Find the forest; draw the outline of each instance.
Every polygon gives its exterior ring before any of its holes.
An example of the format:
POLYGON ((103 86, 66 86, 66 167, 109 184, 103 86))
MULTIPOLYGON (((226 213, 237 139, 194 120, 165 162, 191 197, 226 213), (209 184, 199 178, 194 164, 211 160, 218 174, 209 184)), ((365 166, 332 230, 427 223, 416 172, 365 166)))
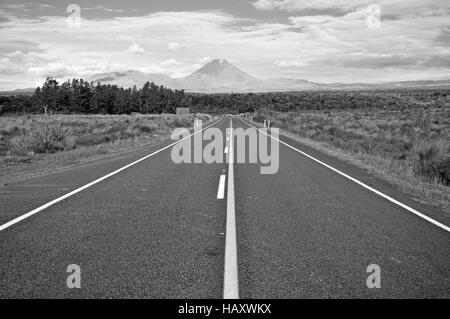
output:
POLYGON ((106 85, 90 83, 81 79, 68 80, 61 84, 53 78, 47 78, 46 82, 35 90, 33 95, 0 96, 0 114, 34 114, 39 113, 58 114, 130 114, 134 112, 145 114, 175 113, 176 107, 187 106, 186 97, 184 91, 173 90, 147 82, 140 90, 135 86, 131 88, 124 88, 113 85, 106 85))

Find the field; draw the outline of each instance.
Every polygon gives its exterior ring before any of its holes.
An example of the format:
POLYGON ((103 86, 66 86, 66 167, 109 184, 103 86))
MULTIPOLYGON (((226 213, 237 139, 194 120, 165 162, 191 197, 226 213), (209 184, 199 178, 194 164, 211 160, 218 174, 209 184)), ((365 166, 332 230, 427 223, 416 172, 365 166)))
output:
POLYGON ((308 110, 293 112, 279 112, 264 110, 258 111, 255 121, 270 119, 273 127, 279 127, 294 135, 304 143, 370 170, 377 175, 393 183, 403 190, 413 194, 418 198, 432 204, 437 204, 450 212, 450 107, 437 107, 429 108, 418 107, 401 110, 388 110, 377 108, 370 108, 346 110, 308 110))
MULTIPOLYGON (((8 182, 15 179, 58 168, 114 153, 125 151, 148 144, 154 144, 170 136, 171 131, 177 127, 191 127, 193 123, 193 116, 181 117, 169 114, 159 115, 38 115, 6 116, 0 117, 0 183, 8 182)), ((200 118, 207 122, 208 117, 201 115, 200 118)))

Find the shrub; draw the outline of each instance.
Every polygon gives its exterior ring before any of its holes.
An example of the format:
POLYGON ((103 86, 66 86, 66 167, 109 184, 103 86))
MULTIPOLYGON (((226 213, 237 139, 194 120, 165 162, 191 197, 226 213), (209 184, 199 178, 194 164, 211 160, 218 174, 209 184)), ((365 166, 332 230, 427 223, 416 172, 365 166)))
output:
POLYGON ((159 126, 155 123, 150 123, 145 125, 143 124, 139 124, 134 126, 133 128, 138 130, 141 134, 142 133, 146 134, 151 133, 157 130, 159 126))
POLYGON ((66 139, 70 131, 69 129, 64 127, 61 123, 55 124, 45 123, 39 132, 38 137, 40 140, 43 148, 40 152, 54 152, 65 149, 65 145, 66 139))
POLYGON ((84 146, 91 145, 95 145, 110 142, 114 140, 116 136, 109 134, 88 134, 80 137, 76 139, 76 145, 80 145, 84 146))
POLYGON ((17 156, 31 156, 38 152, 41 146, 37 137, 29 134, 23 134, 12 137, 9 141, 9 151, 10 155, 17 156))
POLYGON ((21 131, 20 127, 14 126, 8 129, 1 129, 0 131, 0 135, 7 137, 7 136, 11 136, 19 134, 21 131))
POLYGON ((167 122, 167 125, 171 128, 183 127, 187 127, 193 124, 191 124, 193 120, 192 117, 182 116, 176 116, 167 122))
POLYGON ((435 181, 440 182, 446 185, 450 185, 450 156, 444 154, 442 149, 435 143, 423 143, 425 142, 417 144, 413 149, 413 155, 411 168, 413 173, 417 176, 419 176, 429 181, 435 181))
POLYGON ((68 136, 65 141, 65 150, 72 150, 76 148, 76 146, 77 138, 74 136, 68 136))

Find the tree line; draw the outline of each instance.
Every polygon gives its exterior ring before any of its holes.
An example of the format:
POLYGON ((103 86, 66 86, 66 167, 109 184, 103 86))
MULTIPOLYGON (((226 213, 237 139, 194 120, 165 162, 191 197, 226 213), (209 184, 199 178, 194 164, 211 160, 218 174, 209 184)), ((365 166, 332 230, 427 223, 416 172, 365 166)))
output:
POLYGON ((236 113, 240 113, 253 112, 257 110, 267 110, 281 112, 292 112, 306 110, 335 110, 358 109, 381 109, 397 111, 413 107, 419 107, 423 108, 432 107, 450 107, 450 89, 392 89, 388 90, 320 91, 278 92, 256 93, 199 94, 191 94, 192 108, 199 112, 236 113))
POLYGON ((0 97, 1 113, 53 113, 108 114, 129 114, 135 112, 146 114, 153 113, 175 113, 176 107, 188 107, 187 98, 183 90, 173 90, 148 82, 141 88, 123 88, 116 85, 104 84, 89 82, 82 79, 76 79, 68 80, 60 84, 58 81, 52 78, 47 78, 44 84, 36 89, 33 95, 29 96, 24 95, 0 97))
POLYGON ((49 77, 44 84, 36 89, 33 95, 0 96, 0 113, 14 113, 18 114, 35 113, 69 113, 92 114, 129 114, 134 112, 146 114, 175 113, 177 107, 189 107, 192 112, 214 113, 219 114, 230 113, 234 114, 252 112, 262 109, 283 112, 288 112, 306 110, 325 110, 348 109, 381 108, 389 110, 401 110, 412 107, 450 107, 450 89, 409 89, 342 91, 313 91, 291 92, 249 93, 231 93, 209 94, 187 93, 182 90, 174 90, 148 82, 141 88, 123 88, 116 85, 96 84, 79 79, 68 80, 61 84, 49 77))

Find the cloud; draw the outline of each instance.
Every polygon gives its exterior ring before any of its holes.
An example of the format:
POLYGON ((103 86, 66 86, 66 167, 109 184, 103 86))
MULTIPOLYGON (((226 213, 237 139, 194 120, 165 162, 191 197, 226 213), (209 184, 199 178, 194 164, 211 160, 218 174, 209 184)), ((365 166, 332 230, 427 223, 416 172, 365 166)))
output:
POLYGON ((427 58, 426 61, 424 61, 423 65, 428 67, 439 68, 450 68, 450 56, 446 55, 434 55, 434 56, 427 58))
MULTIPOLYGON (((157 12, 140 16, 107 17, 100 19, 83 18, 80 30, 66 28, 65 16, 47 16, 38 18, 14 17, 5 21, 0 20, 2 35, 0 39, 0 71, 2 75, 0 89, 11 89, 1 86, 10 83, 20 83, 25 87, 43 80, 44 76, 84 77, 97 73, 113 71, 139 70, 146 72, 160 72, 175 76, 188 75, 209 60, 220 57, 229 59, 249 73, 258 77, 287 76, 323 82, 394 80, 420 75, 424 77, 448 74, 450 70, 446 56, 450 56, 449 35, 450 12, 432 7, 412 13, 398 15, 393 19, 382 19, 380 29, 371 29, 366 25, 367 9, 352 3, 352 9, 337 16, 321 12, 315 15, 295 10, 288 11, 290 17, 276 22, 269 20, 245 19, 219 11, 157 12)), ((278 10, 288 1, 267 1, 277 6, 273 10, 278 10)), ((334 6, 333 2, 320 1, 308 2, 316 7, 320 4, 334 6)), ((413 5, 418 5, 417 0, 410 0, 413 5)), ((364 2, 356 0, 356 4, 364 2)))
POLYGON ((45 65, 39 66, 33 66, 29 68, 28 69, 29 72, 36 75, 41 76, 45 78, 48 77, 52 77, 59 78, 67 76, 70 72, 70 70, 69 72, 70 67, 62 63, 50 63, 45 65))
POLYGON ((2 7, 8 9, 20 9, 39 8, 54 8, 54 6, 47 4, 39 4, 28 2, 29 3, 15 4, 2 4, 2 7))
POLYGON ((8 40, 7 41, 5 37, 4 39, 0 40, 1 45, 0 48, 0 53, 5 52, 9 52, 13 50, 17 51, 18 50, 25 52, 36 51, 40 50, 39 49, 39 43, 30 41, 19 40, 15 39, 8 40))
POLYGON ((257 0, 251 3, 255 9, 270 11, 278 10, 292 12, 298 12, 306 10, 324 10, 328 9, 339 10, 346 12, 367 8, 370 5, 378 5, 382 10, 382 14, 397 15, 406 15, 420 12, 424 13, 428 11, 444 10, 448 9, 448 0, 394 0, 379 0, 375 1, 371 0, 289 0, 257 0))
POLYGON ((23 67, 20 66, 15 64, 10 58, 6 57, 2 57, 1 59, 0 57, 0 73, 5 74, 16 74, 24 71, 23 67))
POLYGON ((179 66, 183 64, 183 63, 175 59, 168 59, 164 61, 161 64, 164 66, 179 66))
POLYGON ((337 61, 340 66, 352 68, 378 69, 383 68, 388 68, 406 66, 410 66, 419 65, 422 59, 421 57, 412 56, 392 55, 386 55, 384 56, 376 56, 356 57, 343 60, 337 61))
POLYGON ((350 1, 346 0, 257 0, 251 4, 257 9, 262 10, 270 10, 297 11, 305 10, 310 9, 326 9, 330 8, 337 9, 343 9, 348 10, 371 4, 374 0, 354 0, 350 1))
POLYGON ((82 10, 103 11, 113 13, 122 13, 125 11, 122 9, 118 9, 110 8, 105 6, 99 5, 92 7, 85 7, 81 8, 82 10))
POLYGON ((139 54, 143 54, 146 53, 145 49, 140 46, 139 44, 135 43, 129 47, 126 52, 131 53, 139 54))
POLYGON ((444 46, 450 46, 450 27, 448 27, 446 28, 441 30, 440 34, 436 37, 435 42, 437 45, 444 46))
POLYGON ((176 42, 171 42, 168 44, 168 48, 171 50, 178 50, 182 48, 182 45, 180 43, 176 42))
POLYGON ((209 56, 205 56, 207 57, 203 57, 198 60, 199 63, 206 63, 211 61, 213 59, 209 56))
POLYGON ((269 0, 259 0, 257 1, 252 3, 252 4, 256 9, 265 10, 274 10, 277 8, 277 4, 275 1, 269 0))
POLYGON ((277 60, 276 62, 275 60, 275 65, 276 65, 280 67, 293 67, 291 66, 299 67, 303 67, 309 64, 307 63, 309 62, 302 60, 277 60))

